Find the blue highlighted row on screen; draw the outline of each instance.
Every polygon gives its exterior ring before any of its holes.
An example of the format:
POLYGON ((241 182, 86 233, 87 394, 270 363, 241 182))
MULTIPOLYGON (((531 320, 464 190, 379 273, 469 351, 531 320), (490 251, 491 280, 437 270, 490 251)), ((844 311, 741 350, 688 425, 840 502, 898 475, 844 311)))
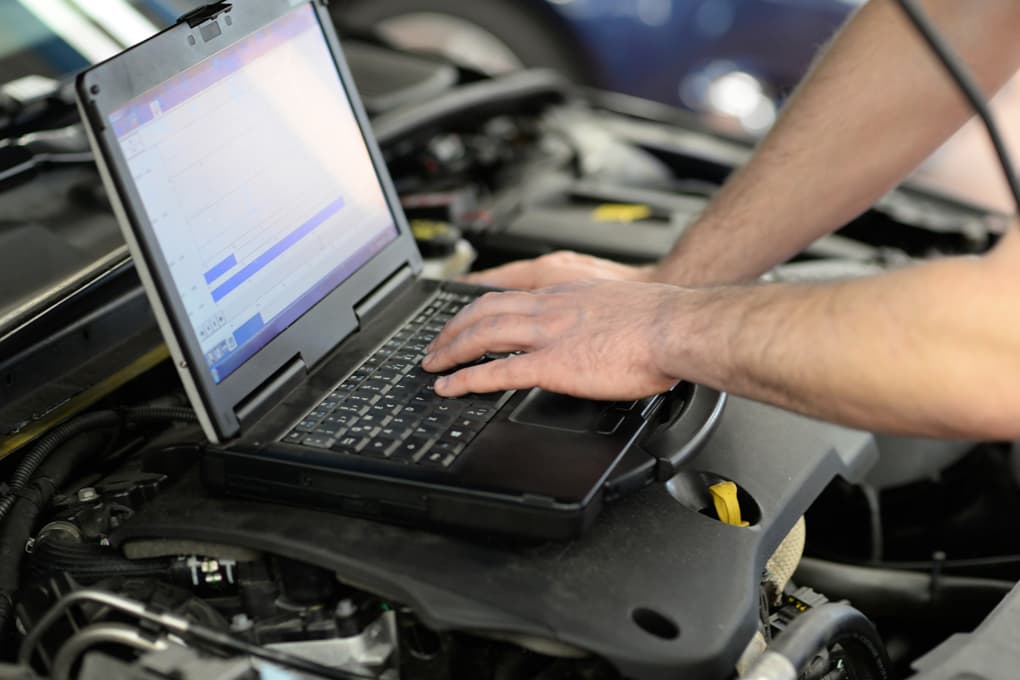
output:
POLYGON ((253 317, 236 329, 233 334, 234 339, 239 347, 243 345, 250 340, 265 326, 262 318, 261 313, 256 313, 253 317))
MULTIPOLYGON (((254 275, 301 240, 344 206, 343 198, 338 198, 317 213, 307 221, 292 231, 230 277, 211 292, 213 301, 217 302, 237 288, 254 275)), ((209 283, 209 274, 214 273, 221 264, 230 260, 231 256, 216 266, 206 274, 206 279, 209 283)))
POLYGON ((228 272, 232 268, 237 265, 237 261, 235 255, 232 254, 215 265, 203 275, 207 284, 211 284, 217 279, 228 272))

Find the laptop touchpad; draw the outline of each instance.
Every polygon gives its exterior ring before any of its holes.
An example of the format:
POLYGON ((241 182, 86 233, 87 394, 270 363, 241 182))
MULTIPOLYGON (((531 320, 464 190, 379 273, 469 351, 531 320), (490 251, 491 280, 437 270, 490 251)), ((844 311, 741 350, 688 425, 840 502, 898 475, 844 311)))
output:
POLYGON ((602 415, 610 404, 604 402, 581 399, 537 389, 533 389, 511 414, 509 418, 512 422, 575 432, 591 432, 595 431, 602 415))

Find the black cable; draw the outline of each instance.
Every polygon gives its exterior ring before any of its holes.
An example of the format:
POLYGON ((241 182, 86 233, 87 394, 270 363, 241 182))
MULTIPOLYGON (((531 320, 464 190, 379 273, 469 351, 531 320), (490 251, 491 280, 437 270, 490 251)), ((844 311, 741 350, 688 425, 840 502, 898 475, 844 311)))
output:
POLYGON ((871 621, 855 608, 841 603, 828 603, 813 608, 793 620, 787 628, 774 639, 768 650, 789 660, 798 673, 804 670, 819 652, 838 644, 844 651, 846 661, 853 671, 851 677, 878 680, 889 680, 893 677, 891 664, 883 643, 871 621))
POLYGON ((17 499, 19 491, 26 486, 37 469, 49 455, 67 441, 82 433, 112 426, 121 420, 121 414, 113 411, 102 411, 83 415, 56 427, 43 436, 23 457, 8 482, 8 492, 0 501, 0 522, 6 516, 17 499))
POLYGON ((37 580, 59 573, 67 573, 77 583, 88 586, 102 580, 117 577, 156 577, 167 580, 172 577, 173 558, 128 559, 109 547, 90 542, 80 542, 61 532, 46 532, 37 537, 24 569, 26 574, 37 580))
POLYGON ((916 5, 914 0, 897 0, 899 5, 950 75, 983 122, 991 141, 1019 213, 1020 213, 1020 186, 1003 139, 988 107, 984 96, 967 69, 928 18, 916 5))
POLYGON ((4 648, 4 638, 13 603, 3 604, 6 600, 10 600, 20 584, 21 565, 25 554, 25 544, 35 529, 38 518, 58 490, 82 461, 94 455, 95 449, 103 443, 99 432, 84 433, 61 448, 60 455, 50 457, 41 464, 37 473, 30 483, 17 494, 9 516, 0 527, 0 648, 4 648))
POLYGON ((196 421, 196 416, 190 409, 177 407, 141 407, 122 411, 99 411, 79 416, 54 428, 44 435, 21 460, 8 483, 8 492, 0 501, 0 522, 7 515, 17 498, 17 493, 26 486, 39 465, 64 443, 82 433, 113 426, 125 421, 173 420, 192 422, 196 421))

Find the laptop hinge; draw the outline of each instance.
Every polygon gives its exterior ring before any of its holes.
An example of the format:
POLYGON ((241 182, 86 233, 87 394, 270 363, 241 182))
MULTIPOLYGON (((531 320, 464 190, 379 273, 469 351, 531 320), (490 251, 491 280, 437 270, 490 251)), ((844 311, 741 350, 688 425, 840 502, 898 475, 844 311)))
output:
POLYGON ((259 386, 247 397, 236 405, 235 412, 243 430, 245 425, 255 421, 276 405, 292 390, 301 383, 307 372, 307 367, 301 356, 297 356, 277 371, 259 386))
POLYGON ((359 321, 370 315, 379 304, 397 290, 411 283, 414 278, 414 273, 410 266, 405 264, 384 282, 370 292, 358 303, 354 307, 354 311, 359 321))

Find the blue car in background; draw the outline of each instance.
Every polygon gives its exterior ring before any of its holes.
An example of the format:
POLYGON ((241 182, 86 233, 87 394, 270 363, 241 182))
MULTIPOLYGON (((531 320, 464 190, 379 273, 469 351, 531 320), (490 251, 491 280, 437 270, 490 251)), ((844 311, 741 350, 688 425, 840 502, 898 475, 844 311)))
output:
POLYGON ((771 125, 777 106, 801 78, 817 49, 826 42, 862 0, 334 0, 333 11, 340 26, 358 30, 374 30, 389 41, 403 47, 434 51, 492 74, 523 67, 552 66, 578 82, 686 108, 756 135, 771 125))

